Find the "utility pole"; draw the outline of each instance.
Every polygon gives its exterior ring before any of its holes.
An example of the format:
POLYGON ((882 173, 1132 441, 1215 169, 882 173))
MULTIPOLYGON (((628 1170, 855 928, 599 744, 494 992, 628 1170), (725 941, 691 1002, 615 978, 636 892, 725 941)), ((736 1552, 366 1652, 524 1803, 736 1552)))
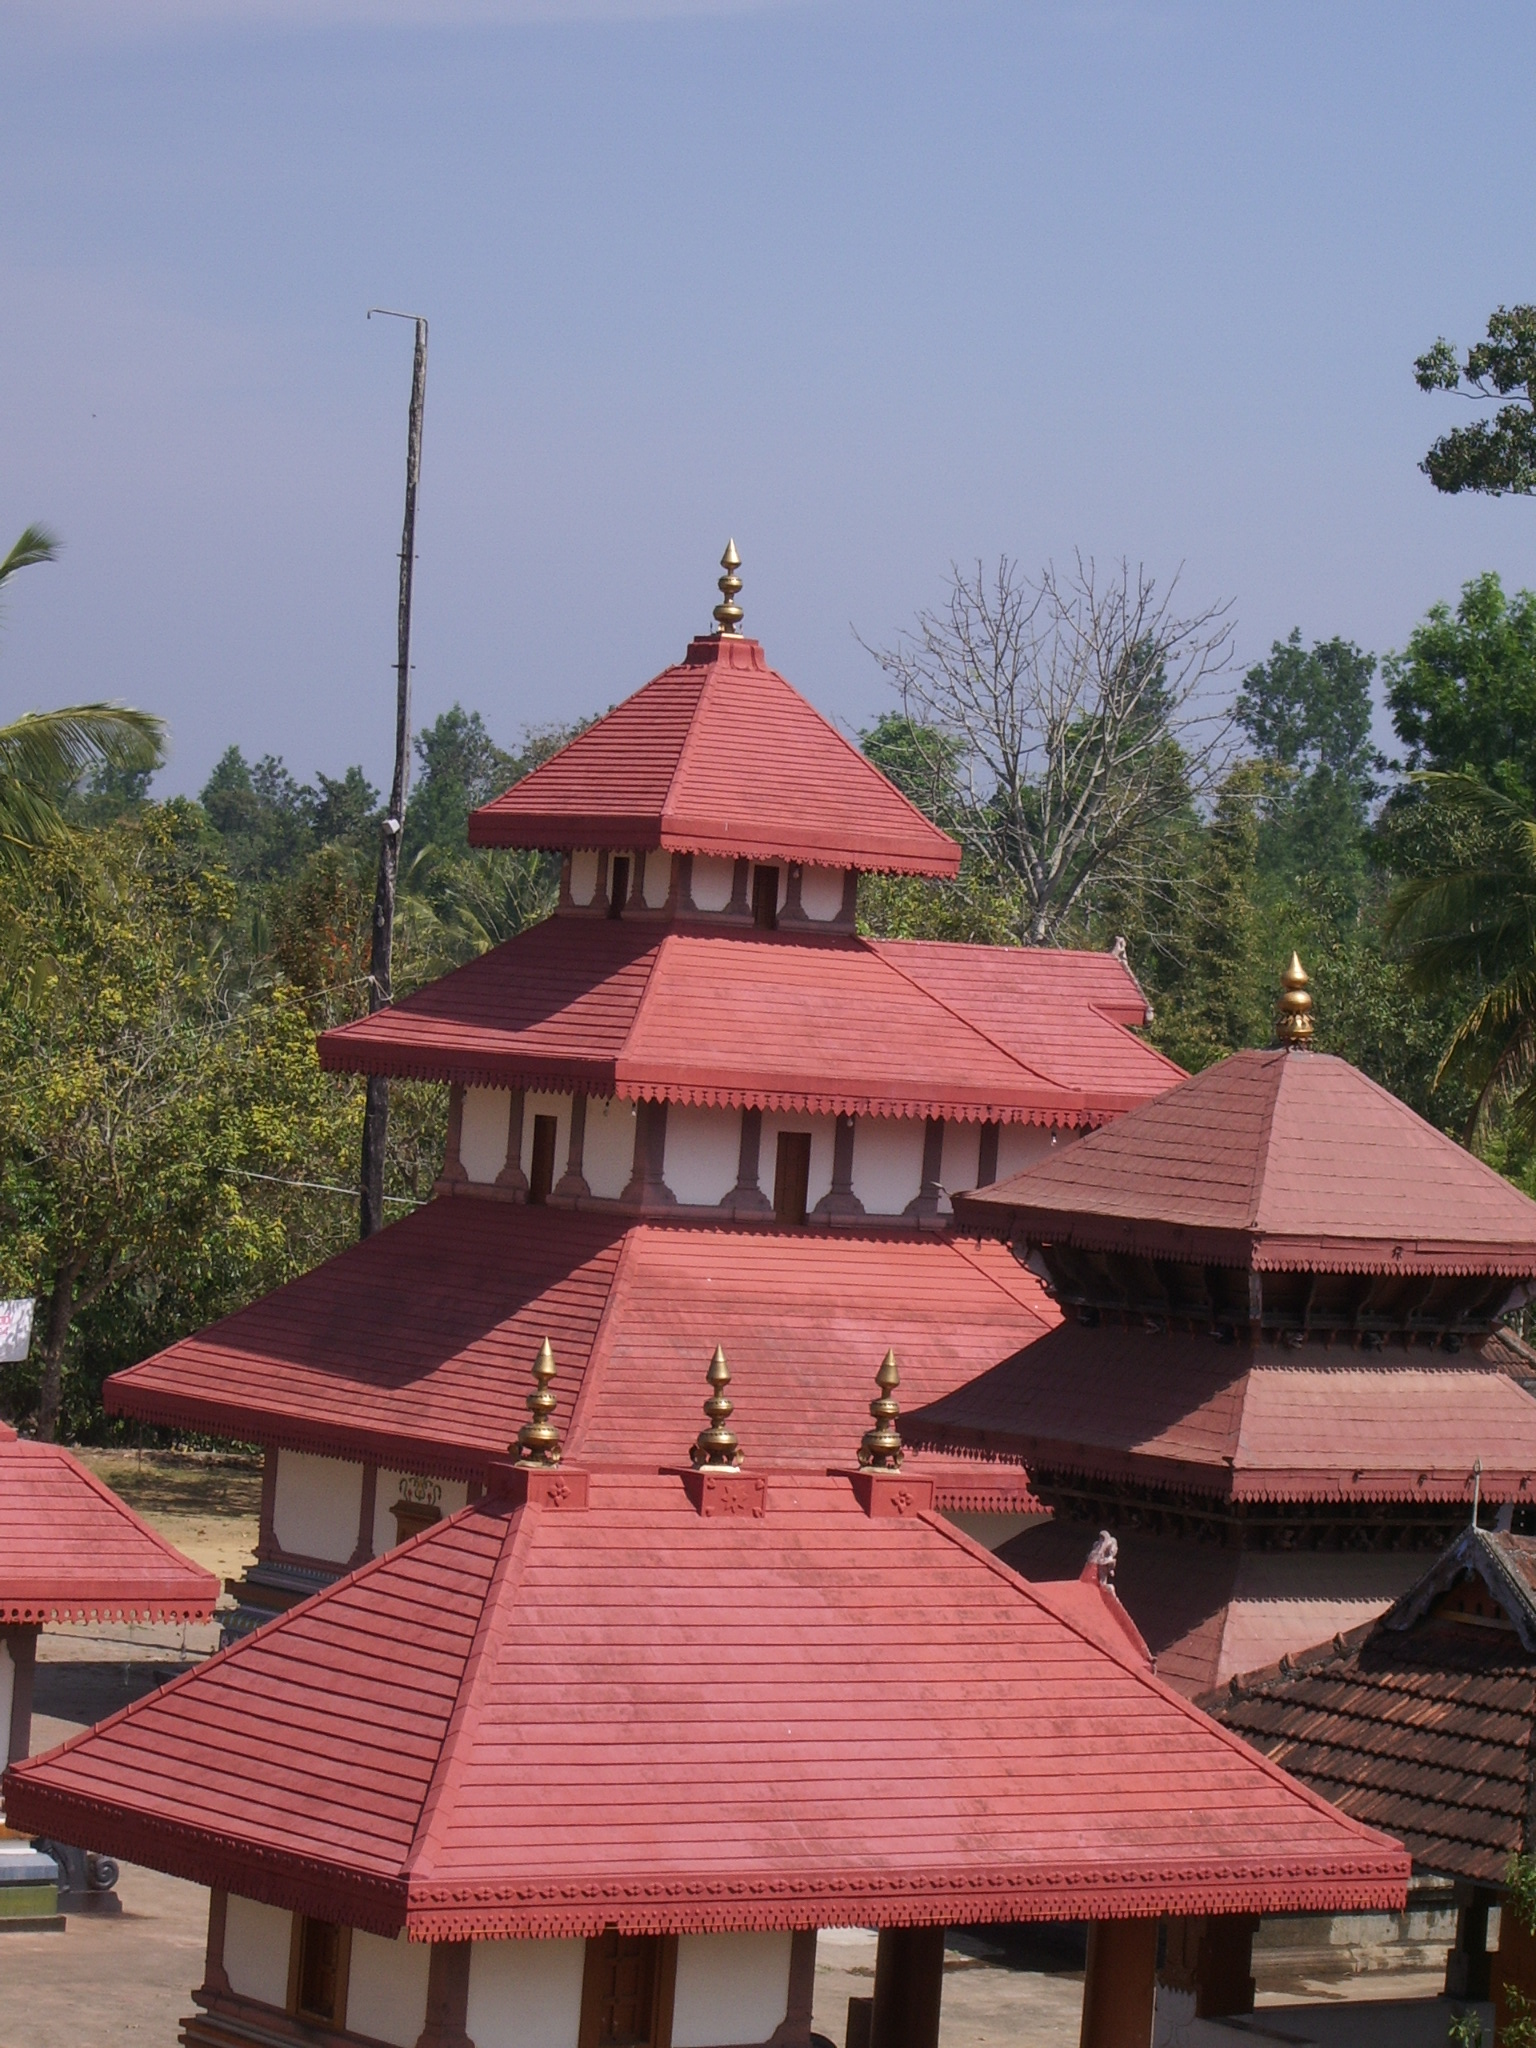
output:
MULTIPOLYGON (((396 738, 393 777, 387 813, 382 826, 376 891, 372 916, 369 992, 370 1015, 392 1000, 392 944, 397 880, 409 775, 410 721, 410 642, 416 503, 420 464, 427 352, 428 323, 424 317, 373 307, 368 312, 415 321, 414 363, 408 429, 404 523, 401 546, 398 609, 396 738)), ((360 1176, 360 1237, 367 1238, 383 1224, 383 1184, 389 1105, 389 1082, 385 1076, 371 1075, 367 1079, 360 1176)))

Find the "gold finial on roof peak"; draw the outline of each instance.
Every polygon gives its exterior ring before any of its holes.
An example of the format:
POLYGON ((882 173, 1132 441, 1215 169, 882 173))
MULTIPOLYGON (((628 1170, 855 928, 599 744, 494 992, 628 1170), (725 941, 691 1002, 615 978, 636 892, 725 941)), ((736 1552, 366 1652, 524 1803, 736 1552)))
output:
POLYGON ((1279 1001, 1276 1025, 1276 1039, 1278 1044, 1292 1050, 1308 1050, 1314 1032, 1313 999, 1309 991, 1310 978, 1300 962, 1298 954, 1293 951, 1290 961, 1282 977, 1282 991, 1279 1001))
POLYGON ((707 1470, 736 1469, 742 1462, 742 1454, 737 1437, 727 1427, 734 1405, 725 1393, 731 1377, 722 1347, 717 1344, 706 1374, 712 1392, 703 1405, 708 1425, 699 1435, 690 1450, 690 1460, 695 1468, 707 1470))
POLYGON ((551 1386, 556 1370, 552 1346, 547 1336, 543 1340, 532 1370, 536 1388, 526 1399, 532 1419, 519 1430, 515 1450, 521 1463, 553 1467, 561 1461, 562 1448, 557 1430, 551 1418, 557 1399, 551 1386))
POLYGON ((875 1377, 881 1393, 869 1404, 874 1426, 865 1432, 857 1452, 860 1467, 887 1470, 899 1470, 903 1460, 903 1447, 898 1427, 900 1407, 894 1393, 899 1384, 899 1371, 894 1350, 889 1348, 875 1377))
POLYGON ((712 615, 722 637, 739 637, 741 624, 744 614, 736 600, 743 586, 741 577, 736 573, 741 564, 734 539, 730 539, 721 558, 721 566, 726 573, 717 581, 722 595, 722 602, 714 607, 712 615))

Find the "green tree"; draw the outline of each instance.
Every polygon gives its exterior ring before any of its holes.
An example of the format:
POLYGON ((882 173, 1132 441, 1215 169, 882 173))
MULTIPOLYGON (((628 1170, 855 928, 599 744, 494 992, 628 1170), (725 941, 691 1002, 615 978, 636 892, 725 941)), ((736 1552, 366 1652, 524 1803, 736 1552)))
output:
POLYGON ((1433 444, 1420 466, 1438 490, 1452 494, 1467 490, 1496 495, 1533 493, 1536 481, 1536 306, 1499 307, 1489 319, 1486 337, 1459 359, 1453 346, 1442 337, 1414 363, 1415 378, 1421 390, 1454 392, 1472 401, 1495 405, 1492 415, 1453 429, 1433 444))
POLYGON ((1234 708, 1235 720, 1270 771, 1262 793, 1258 860, 1265 873, 1290 879, 1311 871, 1363 875, 1369 808, 1379 792, 1375 773, 1383 765, 1370 738, 1375 657, 1338 637, 1303 648, 1299 628, 1286 641, 1273 643, 1269 659, 1248 669, 1234 708))
POLYGON ((1521 803, 1536 801, 1536 595, 1526 590, 1507 598, 1497 574, 1485 573, 1464 585, 1454 615, 1444 603, 1436 603, 1409 639, 1406 649, 1383 663, 1395 731, 1407 750, 1406 767, 1445 773, 1470 772, 1495 785, 1521 803))

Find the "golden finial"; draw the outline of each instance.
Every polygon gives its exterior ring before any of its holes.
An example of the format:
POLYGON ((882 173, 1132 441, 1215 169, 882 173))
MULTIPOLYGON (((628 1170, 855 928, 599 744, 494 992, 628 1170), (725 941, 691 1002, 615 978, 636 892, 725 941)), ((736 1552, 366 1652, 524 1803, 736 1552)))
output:
POLYGON ((739 636, 743 612, 736 599, 742 588, 742 580, 736 573, 740 566, 740 558, 732 538, 720 560, 725 573, 717 582, 722 595, 722 602, 715 607, 712 614, 722 636, 733 637, 739 636))
POLYGON ((1279 1000, 1276 1033, 1277 1043, 1290 1049, 1307 1049, 1314 1031, 1312 1015, 1313 1000, 1309 990, 1310 979, 1295 951, 1282 977, 1282 992, 1279 1000))
POLYGON ((859 1446, 858 1461, 861 1467, 888 1470, 899 1470, 903 1460, 903 1447, 898 1428, 899 1404, 895 1397, 895 1390, 899 1384, 899 1372, 894 1350, 888 1350, 876 1376, 880 1394, 869 1404, 874 1426, 865 1433, 859 1446))
POLYGON ((561 1461, 562 1449, 558 1433, 551 1418, 558 1401, 551 1385, 556 1369, 552 1346, 546 1335, 533 1366, 535 1389, 526 1399, 532 1420, 521 1428, 518 1434, 516 1448, 520 1463, 552 1467, 561 1461))
POLYGON ((742 1455, 737 1438, 726 1426, 733 1411, 733 1404, 724 1391, 731 1379, 722 1346, 717 1345, 706 1374, 712 1392, 703 1405, 708 1425, 699 1435, 690 1451, 690 1458, 694 1467, 702 1469, 733 1469, 742 1463, 742 1455))

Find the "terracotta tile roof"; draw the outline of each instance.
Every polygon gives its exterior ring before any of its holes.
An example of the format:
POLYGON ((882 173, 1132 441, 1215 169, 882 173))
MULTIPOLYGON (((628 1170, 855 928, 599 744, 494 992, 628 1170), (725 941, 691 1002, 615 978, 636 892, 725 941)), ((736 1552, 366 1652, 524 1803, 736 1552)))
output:
POLYGON ((691 643, 683 663, 664 671, 516 785, 471 816, 472 845, 664 850, 938 876, 957 874, 961 851, 765 661, 758 641, 707 636, 691 643))
POLYGON ((1023 1459, 1036 1474, 1066 1473, 1189 1490, 1224 1500, 1471 1500, 1473 1466, 1481 1459, 1483 1491, 1490 1500, 1536 1500, 1536 1401, 1504 1372, 1473 1357, 1451 1359, 1423 1351, 1363 1355, 1347 1348, 1216 1342, 1210 1335, 1079 1324, 1071 1320, 906 1420, 912 1442, 1023 1459))
POLYGON ((1100 1250, 1119 1250, 1272 1270, 1460 1272, 1536 1277, 1536 1204, 1357 1070, 1328 1054, 1274 1050, 1239 1053, 1167 1091, 1092 1138, 999 1186, 960 1198, 962 1214, 976 1226, 1100 1250))
POLYGON ((1412 1592, 1375 1623, 1274 1668, 1245 1675, 1209 1703, 1218 1719, 1349 1814, 1402 1838, 1420 1870, 1489 1885, 1501 1884, 1510 1855, 1531 1849, 1532 1741, 1536 1731, 1536 1615, 1529 1590, 1536 1546, 1533 1540, 1469 1530, 1412 1592), (1476 1575, 1523 1627, 1500 1628, 1432 1612, 1429 1596, 1476 1575))
POLYGON ((866 1515, 846 1478, 769 1473, 760 1514, 697 1513, 679 1476, 562 1469, 520 1509, 495 1496, 354 1575, 202 1667, 4 1780, 15 1823, 295 1908, 341 1913, 356 1924, 438 1939, 773 1927, 926 1924, 1178 1912, 1396 1908, 1406 1899, 1407 1857, 1291 1783, 1157 1681, 1129 1645, 1119 1654, 1071 1619, 1072 1603, 1025 1584, 922 1505, 904 1473, 879 1490, 886 1512, 866 1515))
MULTIPOLYGON (((473 1479, 522 1425, 532 1359, 547 1333, 558 1361, 556 1421, 573 1454, 654 1465, 680 1459, 700 1424, 704 1368, 717 1341, 731 1360, 740 1434, 754 1462, 822 1466, 850 1458, 867 1423, 874 1373, 887 1346, 897 1348, 906 1406, 928 1403, 1050 1326, 1056 1313, 1036 1281, 1001 1248, 900 1231, 828 1234, 735 1226, 637 1224, 594 1214, 468 1198, 439 1199, 255 1304, 108 1381, 109 1408, 146 1420, 473 1479)), ((982 1511, 1034 1507, 1019 1462, 925 1456, 914 1466, 937 1477, 943 1501, 982 1511)))
POLYGON ((143 1522, 120 1499, 59 1446, 22 1440, 0 1423, 0 1624, 36 1624, 94 1619, 206 1620, 221 1592, 216 1577, 192 1563, 143 1522))
POLYGON ((972 947, 937 947, 554 917, 400 1002, 321 1036, 320 1057, 325 1068, 496 1086, 542 1086, 727 1107, 752 1106, 801 1112, 1086 1124, 1142 1103, 1177 1079, 1179 1072, 1128 1028, 1145 1012, 1128 971, 1110 955, 972 947))

